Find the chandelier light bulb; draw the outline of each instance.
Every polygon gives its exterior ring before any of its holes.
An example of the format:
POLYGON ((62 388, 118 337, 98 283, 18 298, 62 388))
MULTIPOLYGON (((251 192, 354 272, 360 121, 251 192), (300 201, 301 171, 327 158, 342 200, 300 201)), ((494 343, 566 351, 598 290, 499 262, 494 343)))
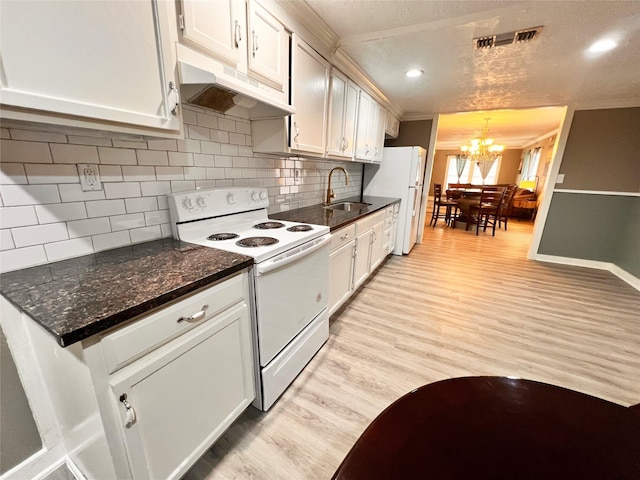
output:
POLYGON ((505 147, 504 145, 494 144, 494 140, 487 137, 489 130, 488 126, 489 118, 485 118, 485 125, 479 138, 471 139, 468 145, 462 145, 460 148, 462 153, 460 158, 476 162, 492 162, 500 158, 505 147))

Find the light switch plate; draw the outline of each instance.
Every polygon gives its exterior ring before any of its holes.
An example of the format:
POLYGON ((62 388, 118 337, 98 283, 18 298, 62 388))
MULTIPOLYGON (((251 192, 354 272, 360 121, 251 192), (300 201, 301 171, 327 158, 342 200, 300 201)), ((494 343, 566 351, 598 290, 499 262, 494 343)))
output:
POLYGON ((562 184, 564 181, 565 174, 558 174, 556 179, 556 183, 558 184, 562 184))
POLYGON ((99 174, 98 165, 90 164, 78 164, 77 167, 81 185, 82 191, 96 191, 102 190, 102 187, 99 174))

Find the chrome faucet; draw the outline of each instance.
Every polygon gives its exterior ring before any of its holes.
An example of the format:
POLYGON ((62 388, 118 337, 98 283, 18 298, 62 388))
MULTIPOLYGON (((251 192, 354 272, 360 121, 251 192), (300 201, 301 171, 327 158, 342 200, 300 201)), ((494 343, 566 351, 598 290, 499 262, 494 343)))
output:
POLYGON ((342 167, 335 167, 330 171, 328 179, 328 185, 326 199, 326 205, 330 204, 332 198, 335 198, 336 196, 331 187, 331 178, 333 173, 337 170, 341 170, 344 172, 345 176, 345 185, 349 185, 349 176, 347 171, 342 167))

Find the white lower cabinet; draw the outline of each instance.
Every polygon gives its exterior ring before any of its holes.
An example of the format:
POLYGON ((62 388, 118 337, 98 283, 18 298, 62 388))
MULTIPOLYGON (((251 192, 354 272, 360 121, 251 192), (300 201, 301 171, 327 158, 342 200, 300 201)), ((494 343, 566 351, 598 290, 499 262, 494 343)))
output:
POLYGON ((247 274, 243 273, 189 297, 87 343, 84 351, 96 394, 96 399, 118 478, 137 479, 180 478, 211 446, 255 398, 253 354, 247 274))
POLYGON ((329 314, 333 314, 373 272, 384 260, 388 253, 384 230, 385 222, 385 211, 378 211, 367 216, 350 225, 332 233, 332 245, 330 257, 329 314))
POLYGON ((384 248, 386 243, 383 230, 384 224, 384 219, 380 219, 372 228, 371 252, 371 256, 369 268, 369 272, 372 273, 382 262, 386 257, 387 253, 384 248))
POLYGON ((353 275, 355 248, 355 239, 353 234, 355 231, 355 226, 350 226, 338 231, 331 236, 338 239, 335 241, 332 237, 332 249, 330 255, 330 273, 329 296, 329 315, 333 314, 351 294, 353 290, 353 275), (334 247, 334 243, 339 244, 334 247))
POLYGON ((356 236, 356 250, 354 262, 354 289, 357 289, 366 279, 369 275, 370 269, 370 262, 372 246, 372 231, 370 228, 356 236))

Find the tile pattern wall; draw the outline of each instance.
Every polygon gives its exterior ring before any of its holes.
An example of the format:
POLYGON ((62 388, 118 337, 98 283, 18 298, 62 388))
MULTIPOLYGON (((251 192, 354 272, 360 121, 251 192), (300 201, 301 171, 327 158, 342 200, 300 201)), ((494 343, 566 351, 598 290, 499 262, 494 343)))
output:
POLYGON ((333 175, 332 183, 338 199, 361 193, 361 164, 279 158, 274 156, 254 154, 251 145, 250 123, 248 119, 228 116, 183 104, 185 139, 155 139, 43 125, 3 124, 1 129, 0 158, 0 271, 8 271, 127 245, 172 236, 166 193, 209 187, 251 186, 268 188, 271 213, 321 203, 325 194, 328 174, 331 168, 340 165, 348 169, 352 181, 346 187, 343 174, 333 175), (103 190, 82 192, 77 164, 98 164, 103 190), (296 169, 300 171, 299 182, 293 177, 296 169))

